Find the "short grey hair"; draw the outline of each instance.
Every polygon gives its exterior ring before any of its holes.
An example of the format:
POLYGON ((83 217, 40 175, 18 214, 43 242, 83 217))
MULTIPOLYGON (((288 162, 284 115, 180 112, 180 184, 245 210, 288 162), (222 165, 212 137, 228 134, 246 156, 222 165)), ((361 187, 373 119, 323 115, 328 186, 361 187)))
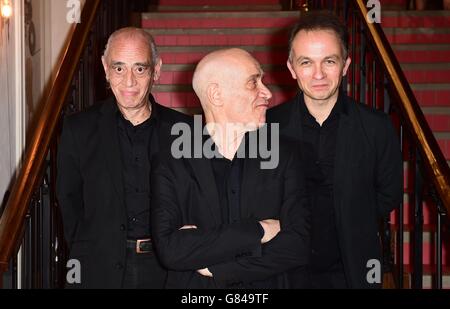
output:
POLYGON ((151 52, 151 56, 152 66, 155 67, 158 62, 160 58, 158 52, 153 36, 151 34, 140 28, 130 27, 125 27, 127 28, 122 28, 112 33, 108 39, 103 55, 103 58, 108 58, 111 46, 113 42, 119 35, 126 34, 131 37, 136 35, 141 36, 145 39, 148 45, 151 52))

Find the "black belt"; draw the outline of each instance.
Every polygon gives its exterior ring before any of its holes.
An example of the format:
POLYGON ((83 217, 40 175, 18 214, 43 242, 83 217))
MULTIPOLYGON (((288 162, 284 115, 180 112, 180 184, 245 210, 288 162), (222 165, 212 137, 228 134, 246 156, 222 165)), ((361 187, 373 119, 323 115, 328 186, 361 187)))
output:
POLYGON ((152 252, 152 244, 151 239, 147 239, 131 240, 127 239, 126 244, 127 242, 127 248, 134 249, 135 252, 139 254, 145 253, 152 252))

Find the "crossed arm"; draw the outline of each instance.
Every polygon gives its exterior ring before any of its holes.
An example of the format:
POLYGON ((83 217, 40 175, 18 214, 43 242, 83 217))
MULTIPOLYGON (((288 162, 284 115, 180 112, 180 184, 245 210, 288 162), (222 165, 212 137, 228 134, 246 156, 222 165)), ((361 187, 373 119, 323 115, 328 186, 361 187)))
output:
POLYGON ((169 269, 178 271, 197 270, 203 275, 212 276, 217 280, 227 282, 236 280, 245 282, 265 279, 290 269, 307 263, 309 238, 307 216, 308 218, 307 200, 305 195, 303 182, 297 156, 292 155, 285 169, 283 181, 284 192, 280 192, 283 196, 279 220, 258 220, 254 218, 247 218, 238 223, 226 224, 207 229, 201 228, 196 228, 196 222, 183 222, 183 211, 177 199, 173 173, 166 165, 160 164, 154 171, 152 175, 152 218, 153 236, 158 254, 163 264, 169 269), (261 239, 259 223, 264 228, 264 235, 261 239))

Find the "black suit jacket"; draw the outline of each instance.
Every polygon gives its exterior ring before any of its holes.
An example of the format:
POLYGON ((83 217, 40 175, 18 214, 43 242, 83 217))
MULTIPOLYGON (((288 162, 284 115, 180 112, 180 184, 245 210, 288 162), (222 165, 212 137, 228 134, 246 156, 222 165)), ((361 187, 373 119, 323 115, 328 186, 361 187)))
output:
MULTIPOLYGON (((378 288, 380 284, 369 284, 366 279, 367 274, 370 269, 367 265, 369 260, 376 259, 382 263, 378 218, 387 216, 394 208, 398 206, 402 198, 402 163, 400 150, 395 131, 389 118, 386 114, 373 110, 362 104, 357 103, 347 96, 340 95, 338 99, 343 101, 343 112, 341 116, 337 134, 337 140, 334 177, 334 206, 338 236, 346 277, 351 288, 378 288)), ((279 123, 281 135, 296 141, 302 141, 302 127, 299 108, 304 96, 300 92, 295 98, 268 111, 267 117, 268 123, 279 123)))
MULTIPOLYGON (((63 218, 65 237, 70 249, 70 259, 78 259, 81 263, 81 284, 72 286, 86 288, 120 288, 124 271, 126 252, 127 220, 126 207, 124 201, 122 167, 117 128, 116 100, 112 98, 103 102, 96 104, 87 111, 75 114, 65 119, 58 151, 57 195, 63 218)), ((156 126, 156 136, 160 150, 170 146, 172 138, 171 133, 172 124, 178 122, 190 122, 192 118, 159 105, 151 98, 153 112, 158 113, 158 120, 156 126)))
POLYGON ((232 224, 223 224, 220 217, 221 212, 219 198, 211 163, 208 159, 175 159, 169 154, 161 155, 153 165, 152 176, 152 222, 153 236, 161 262, 169 269, 167 288, 214 288, 237 287, 287 287, 286 272, 307 263, 309 249, 308 207, 301 170, 299 164, 297 143, 280 141, 279 154, 279 166, 275 169, 260 169, 261 158, 244 159, 241 193, 241 222, 232 224), (262 246, 258 220, 277 218, 281 221, 281 232, 273 239, 262 246), (200 275, 195 270, 209 267, 215 277, 211 279, 200 275), (197 225, 197 229, 179 230, 183 225, 197 225))

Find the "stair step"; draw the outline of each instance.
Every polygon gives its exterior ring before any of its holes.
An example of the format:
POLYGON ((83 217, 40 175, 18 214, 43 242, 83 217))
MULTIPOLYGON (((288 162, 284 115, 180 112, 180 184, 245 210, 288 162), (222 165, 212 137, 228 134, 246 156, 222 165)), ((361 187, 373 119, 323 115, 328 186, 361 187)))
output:
MULTIPOLYGON (((424 266, 431 266, 435 264, 435 258, 434 260, 435 252, 435 248, 433 243, 427 242, 423 242, 423 252, 422 257, 424 266)), ((406 264, 411 264, 413 259, 411 255, 412 249, 412 243, 404 243, 403 248, 403 252, 404 256, 403 263, 406 264)), ((442 261, 444 266, 450 266, 447 261, 448 261, 448 247, 444 245, 442 248, 443 253, 443 257, 442 261)))
MULTIPOLYGON (((218 49, 218 46, 172 46, 168 47, 159 47, 158 49, 164 64, 187 64, 196 65, 200 59, 210 52, 218 49)), ((250 53, 262 64, 286 64, 288 56, 288 52, 286 47, 260 46, 238 45, 238 47, 248 51, 250 53)))
POLYGON ((438 28, 445 27, 450 27, 450 14, 446 11, 428 11, 428 14, 421 13, 420 11, 408 11, 404 12, 400 11, 392 12, 387 11, 383 11, 381 21, 383 28, 399 28, 422 27, 438 28), (420 13, 419 15, 416 13, 420 13))
MULTIPOLYGON (((162 68, 162 72, 171 72, 190 71, 194 71, 196 67, 196 64, 164 64, 162 68)), ((261 67, 262 68, 264 72, 275 72, 288 70, 287 69, 285 62, 284 64, 262 64, 261 67)))
MULTIPOLYGON (((401 11, 405 9, 405 6, 400 4, 383 4, 381 8, 382 10, 382 12, 387 11, 401 11)), ((385 20, 383 19, 382 19, 383 21, 385 20)))
POLYGON ((434 135, 438 142, 443 153, 445 157, 445 159, 449 160, 450 158, 450 132, 434 132, 434 135))
MULTIPOLYGON (((217 46, 163 46, 158 48, 158 52, 169 53, 196 53, 201 52, 205 55, 212 51, 217 50, 217 46)), ((283 47, 275 46, 277 47, 267 46, 247 46, 243 45, 238 47, 246 50, 251 53, 256 52, 267 52, 278 51, 283 50, 287 56, 288 54, 287 47, 283 47)))
POLYGON ((431 128, 435 132, 450 132, 450 107, 423 107, 422 110, 431 128))
POLYGON ((424 63, 422 62, 435 63, 450 62, 450 44, 393 44, 391 45, 400 63, 424 63))
MULTIPOLYGON (((422 270, 423 272, 422 283, 424 289, 430 289, 434 287, 435 283, 435 275, 436 269, 434 265, 424 265, 422 270)), ((443 273, 442 284, 443 289, 450 289, 450 267, 445 265, 442 269, 443 273)), ((404 283, 407 284, 407 283, 411 284, 412 278, 413 266, 409 264, 404 265, 404 273, 407 277, 404 283)), ((410 288, 410 286, 405 286, 405 288, 410 288)))
POLYGON ((261 28, 199 28, 177 29, 173 28, 163 29, 149 29, 145 30, 153 36, 161 36, 168 35, 166 36, 185 35, 206 35, 204 36, 213 35, 232 35, 247 34, 258 35, 265 34, 276 35, 280 32, 288 33, 290 31, 285 28, 266 28, 261 28))
POLYGON ((411 87, 421 107, 439 107, 450 106, 450 84, 434 83, 436 84, 411 84, 411 87))
POLYGON ((425 107, 421 110, 427 115, 431 115, 446 116, 450 116, 450 107, 425 107))
POLYGON ((450 104, 450 91, 448 90, 443 90, 439 91, 433 90, 414 90, 414 92, 415 96, 418 101, 420 106, 423 107, 428 107, 449 106, 450 104))
MULTIPOLYGON (((395 17, 401 18, 418 17, 422 18, 433 17, 433 18, 442 17, 450 18, 450 11, 442 10, 425 10, 421 11, 417 10, 413 10, 393 11, 389 11, 385 10, 382 14, 382 18, 395 17)), ((382 20, 382 23, 384 27, 384 20, 382 20)))
POLYGON ((259 5, 263 4, 274 5, 280 2, 277 0, 191 0, 187 1, 183 0, 159 0, 157 4, 167 6, 172 5, 177 6, 182 5, 186 5, 199 6, 210 5, 214 6, 219 5, 243 5, 241 4, 250 5, 259 5))
POLYGON ((276 34, 272 33, 267 33, 259 34, 260 31, 256 32, 246 29, 241 31, 241 35, 237 33, 233 34, 194 34, 172 35, 154 35, 155 43, 159 46, 215 46, 213 45, 222 46, 251 45, 267 46, 265 45, 278 46, 285 46, 289 38, 289 34, 284 30, 283 30, 276 34))
POLYGON ((177 6, 173 5, 172 6, 164 5, 150 6, 150 11, 167 12, 169 11, 174 12, 180 12, 193 11, 197 12, 208 11, 281 11, 282 9, 281 5, 277 4, 272 5, 268 4, 269 5, 221 5, 217 6, 209 5, 202 5, 198 6, 192 5, 181 5, 177 6))
MULTIPOLYGON (((163 63, 168 64, 196 64, 206 53, 199 52, 197 53, 194 52, 190 53, 180 53, 161 53, 161 57, 163 61, 163 63)), ((287 55, 286 51, 271 53, 263 52, 257 52, 251 53, 260 63, 264 64, 269 63, 272 61, 279 63, 286 63, 287 55)), ((212 50, 216 50, 220 47, 216 47, 212 50)))
MULTIPOLYGON (((436 273, 435 272, 435 266, 433 265, 424 265, 423 270, 424 275, 428 275, 436 273)), ((412 273, 413 269, 413 267, 411 264, 408 264, 404 265, 404 272, 408 273, 412 273)), ((450 266, 447 265, 442 268, 444 276, 450 276, 450 266)))
POLYGON ((450 132, 450 115, 429 115, 425 114, 425 116, 430 127, 432 131, 442 133, 446 132, 450 132))
POLYGON ((401 65, 404 72, 407 78, 410 83, 442 83, 446 81, 450 81, 450 62, 446 63, 404 63, 401 65))
POLYGON ((177 29, 198 28, 265 28, 263 27, 271 28, 290 27, 298 18, 299 12, 283 11, 277 12, 198 12, 192 13, 188 12, 184 13, 142 13, 142 28, 159 29, 179 28, 177 29))
POLYGON ((450 28, 445 28, 384 28, 384 31, 388 39, 391 44, 405 44, 430 43, 434 44, 441 43, 450 43, 450 28))
POLYGON ((442 83, 438 84, 411 84, 412 89, 415 90, 435 90, 439 91, 443 90, 444 91, 450 90, 450 83, 442 83))
POLYGON ((409 0, 384 0, 379 2, 382 2, 382 9, 384 6, 391 5, 395 5, 402 6, 402 7, 404 10, 407 6, 407 2, 409 2, 409 0))

